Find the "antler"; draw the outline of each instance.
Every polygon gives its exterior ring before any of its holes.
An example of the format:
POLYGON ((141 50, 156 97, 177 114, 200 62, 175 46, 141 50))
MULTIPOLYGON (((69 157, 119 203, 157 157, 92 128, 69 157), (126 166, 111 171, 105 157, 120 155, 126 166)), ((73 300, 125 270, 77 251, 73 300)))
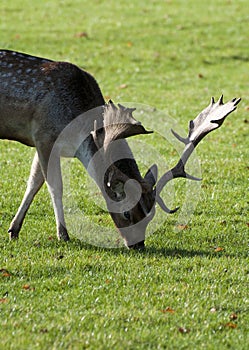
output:
POLYGON ((202 139, 210 132, 220 127, 224 121, 227 116, 237 108, 237 106, 241 99, 239 98, 235 98, 228 102, 224 104, 223 101, 223 94, 215 104, 213 96, 209 105, 209 106, 202 111, 195 119, 190 121, 189 126, 189 133, 187 138, 184 138, 178 135, 175 131, 171 130, 174 135, 177 139, 185 144, 185 147, 181 157, 176 166, 171 169, 162 176, 159 180, 156 187, 156 200, 163 210, 169 213, 173 213, 180 208, 177 208, 172 210, 168 209, 160 196, 160 193, 166 184, 171 180, 175 178, 181 177, 199 181, 202 179, 197 178, 186 173, 184 168, 187 161, 190 156, 195 148, 202 139))
POLYGON ((123 139, 129 137, 140 134, 148 134, 154 132, 145 130, 141 123, 136 120, 132 115, 136 108, 127 108, 118 103, 118 107, 110 100, 108 104, 104 108, 103 118, 103 122, 104 134, 102 129, 98 129, 97 125, 97 121, 95 119, 94 125, 94 129, 92 133, 94 141, 98 148, 104 147, 105 151, 111 142, 119 139, 123 139))
POLYGON ((116 107, 111 100, 109 103, 104 106, 102 117, 94 121, 94 129, 91 133, 95 144, 98 150, 92 159, 92 164, 95 163, 95 173, 97 172, 96 178, 99 178, 99 185, 103 189, 103 193, 109 193, 106 198, 110 209, 112 199, 115 198, 119 201, 123 198, 131 205, 135 198, 137 203, 141 194, 141 189, 139 185, 139 195, 136 195, 136 188, 132 187, 131 181, 129 181, 129 188, 125 186, 128 180, 134 179, 142 183, 142 178, 136 164, 132 163, 133 164, 130 168, 131 174, 127 175, 120 170, 115 163, 125 159, 134 159, 130 149, 126 144, 125 138, 140 134, 149 134, 153 131, 147 131, 133 116, 132 114, 136 108, 127 108, 119 104, 116 107), (132 196, 125 192, 129 190, 132 196))

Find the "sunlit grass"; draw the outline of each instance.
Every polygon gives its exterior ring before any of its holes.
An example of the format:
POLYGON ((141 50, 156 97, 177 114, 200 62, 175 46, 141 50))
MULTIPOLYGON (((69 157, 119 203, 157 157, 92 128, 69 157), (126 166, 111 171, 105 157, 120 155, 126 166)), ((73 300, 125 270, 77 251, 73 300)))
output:
MULTIPOLYGON (((222 92, 225 100, 242 96, 238 111, 229 116, 221 129, 208 136, 198 147, 198 156, 202 164, 202 182, 200 198, 193 217, 182 230, 175 230, 176 216, 165 217, 165 224, 146 240, 147 249, 143 252, 132 252, 125 249, 103 249, 86 244, 73 235, 69 243, 57 242, 52 205, 45 186, 37 196, 27 215, 18 242, 8 242, 7 230, 24 192, 34 151, 16 143, 0 141, 0 228, 1 232, 0 285, 1 331, 0 348, 7 349, 240 349, 247 349, 249 341, 248 254, 248 94, 248 16, 249 6, 246 0, 200 2, 196 0, 184 1, 120 2, 108 1, 32 1, 15 1, 1 3, 0 41, 2 47, 53 59, 70 61, 88 70, 96 77, 106 99, 111 98, 116 102, 125 101, 150 105, 166 111, 187 133, 187 123, 208 104, 212 95, 217 99, 222 92)), ((71 186, 75 191, 79 205, 87 215, 110 225, 109 216, 96 206, 86 189, 88 180, 85 170, 75 163, 71 186)), ((177 155, 153 136, 148 144, 156 146, 170 164, 177 155)), ((183 203, 184 182, 180 181, 176 188, 175 205, 183 203)))

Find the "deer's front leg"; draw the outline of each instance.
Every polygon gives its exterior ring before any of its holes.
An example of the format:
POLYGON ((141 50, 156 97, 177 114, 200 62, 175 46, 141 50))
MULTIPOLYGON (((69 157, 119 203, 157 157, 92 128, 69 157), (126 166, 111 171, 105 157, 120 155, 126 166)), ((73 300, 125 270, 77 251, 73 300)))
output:
POLYGON ((49 149, 46 150, 46 146, 43 144, 40 148, 37 147, 39 156, 40 163, 47 185, 52 201, 56 222, 58 239, 62 240, 67 241, 69 240, 69 236, 67 231, 64 217, 63 202, 62 203, 63 190, 61 170, 60 161, 60 156, 52 152, 52 156, 49 149))
POLYGON ((8 231, 10 235, 10 239, 14 239, 18 238, 20 229, 21 229, 23 221, 28 210, 32 202, 34 197, 41 187, 44 182, 44 177, 39 163, 38 154, 36 153, 33 160, 31 168, 31 170, 25 193, 23 199, 15 216, 11 223, 10 227, 8 231))

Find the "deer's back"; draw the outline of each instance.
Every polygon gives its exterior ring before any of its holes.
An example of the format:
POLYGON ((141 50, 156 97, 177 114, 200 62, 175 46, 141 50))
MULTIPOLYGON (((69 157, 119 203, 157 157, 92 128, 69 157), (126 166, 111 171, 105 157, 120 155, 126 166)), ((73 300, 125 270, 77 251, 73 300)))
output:
POLYGON ((31 146, 35 145, 35 135, 53 131, 55 133, 54 137, 73 119, 85 111, 104 104, 104 100, 98 85, 92 76, 71 63, 53 61, 20 53, 5 50, 0 52, 0 138, 4 138, 13 139, 22 142, 31 146))

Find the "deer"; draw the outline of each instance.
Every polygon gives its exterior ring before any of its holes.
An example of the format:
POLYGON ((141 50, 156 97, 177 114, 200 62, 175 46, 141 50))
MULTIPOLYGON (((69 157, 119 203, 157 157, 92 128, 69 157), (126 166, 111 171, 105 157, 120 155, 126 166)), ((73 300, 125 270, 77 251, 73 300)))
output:
POLYGON ((184 150, 177 164, 158 179, 158 169, 156 164, 152 165, 143 177, 126 139, 133 136, 152 133, 133 117, 134 109, 115 104, 111 101, 106 102, 95 78, 88 72, 69 62, 57 61, 8 50, 0 50, 0 138, 15 141, 36 149, 25 193, 18 209, 10 225, 8 232, 11 240, 17 239, 27 212, 35 196, 45 182, 51 197, 59 240, 68 241, 69 237, 64 216, 62 175, 60 157, 74 157, 80 161, 99 187, 105 199, 110 214, 127 247, 131 249, 144 249, 146 227, 155 215, 156 203, 165 212, 171 214, 176 212, 179 208, 169 209, 160 195, 162 190, 170 180, 181 177, 198 181, 202 180, 185 172, 185 166, 194 149, 207 134, 221 126, 227 116, 235 110, 241 99, 236 97, 224 104, 222 95, 216 103, 213 96, 209 105, 189 123, 188 137, 183 137, 171 130, 174 136, 184 144, 184 150))

